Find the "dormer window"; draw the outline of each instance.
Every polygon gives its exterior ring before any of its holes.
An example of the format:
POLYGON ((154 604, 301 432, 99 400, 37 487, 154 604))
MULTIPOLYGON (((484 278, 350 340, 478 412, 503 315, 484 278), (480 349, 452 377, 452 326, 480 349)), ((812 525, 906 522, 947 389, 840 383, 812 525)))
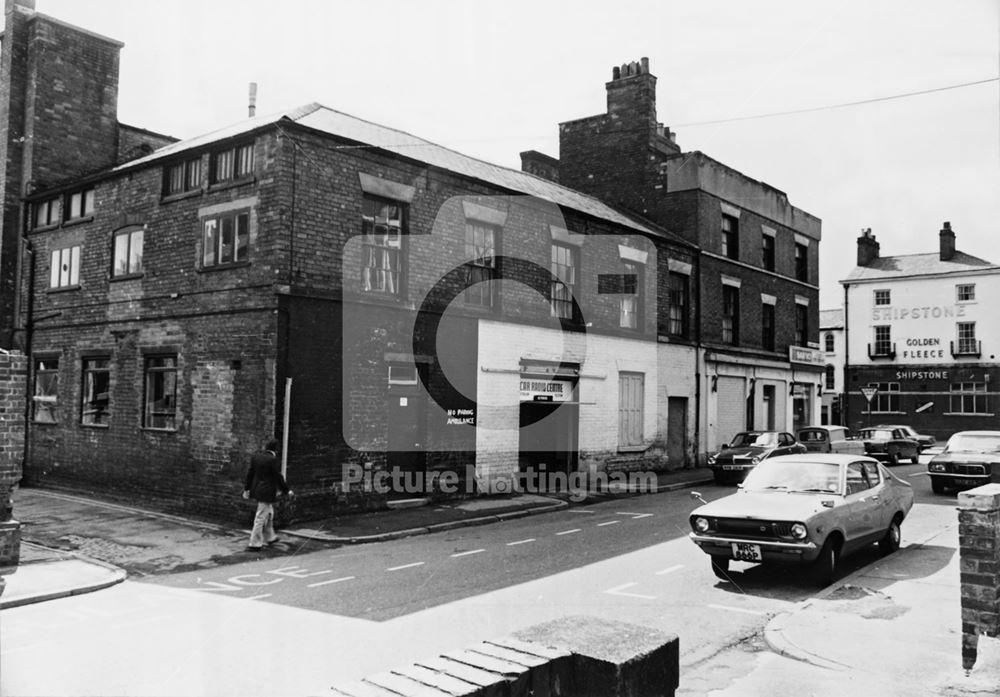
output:
POLYGON ((59 197, 55 197, 46 200, 37 202, 33 204, 33 212, 32 227, 39 228, 55 225, 59 223, 61 218, 61 201, 59 197))
POLYGON ((72 221, 92 216, 94 211, 94 188, 90 188, 70 193, 66 196, 65 221, 72 221))
POLYGON ((253 174, 254 162, 254 148, 253 143, 245 143, 214 152, 211 157, 211 183, 215 184, 247 178, 253 174))
POLYGON ((168 166, 165 172, 164 195, 169 196, 197 190, 201 187, 202 174, 201 157, 194 158, 168 166))

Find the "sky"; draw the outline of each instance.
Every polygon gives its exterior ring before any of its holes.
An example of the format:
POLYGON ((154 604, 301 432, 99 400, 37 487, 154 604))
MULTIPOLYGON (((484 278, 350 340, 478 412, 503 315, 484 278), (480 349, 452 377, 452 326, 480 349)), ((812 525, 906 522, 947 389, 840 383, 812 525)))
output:
POLYGON ((534 149, 558 157, 558 123, 605 112, 606 90, 613 66, 647 57, 657 81, 657 119, 673 130, 683 151, 697 150, 787 194, 791 204, 823 220, 820 251, 821 309, 841 306, 841 281, 855 265, 857 236, 870 227, 885 256, 936 252, 942 222, 951 221, 958 249, 1000 264, 1000 4, 995 0, 634 0, 624 3, 507 0, 503 3, 379 0, 36 0, 37 11, 123 42, 119 95, 120 122, 186 139, 245 119, 250 81, 258 83, 257 114, 270 114, 313 102, 413 134, 483 160, 519 169, 521 150, 534 149))

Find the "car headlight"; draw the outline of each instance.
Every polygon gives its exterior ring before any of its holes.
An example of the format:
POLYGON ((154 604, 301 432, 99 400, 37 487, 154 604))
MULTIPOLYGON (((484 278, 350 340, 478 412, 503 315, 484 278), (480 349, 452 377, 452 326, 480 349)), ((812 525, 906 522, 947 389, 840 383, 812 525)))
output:
POLYGON ((794 523, 791 527, 791 536, 799 540, 807 538, 807 529, 805 525, 801 523, 794 523))
POLYGON ((693 522, 694 529, 698 532, 703 533, 709 531, 710 525, 708 519, 703 517, 696 517, 693 522))
POLYGON ((947 467, 942 463, 933 463, 933 462, 929 464, 929 471, 936 472, 945 472, 947 467))
POLYGON ((759 462, 764 458, 760 455, 756 455, 751 459, 751 463, 755 465, 760 463, 759 462))
POLYGON ((710 456, 709 454, 707 461, 709 465, 711 465, 715 464, 717 459, 717 455, 715 454, 711 454, 710 456))

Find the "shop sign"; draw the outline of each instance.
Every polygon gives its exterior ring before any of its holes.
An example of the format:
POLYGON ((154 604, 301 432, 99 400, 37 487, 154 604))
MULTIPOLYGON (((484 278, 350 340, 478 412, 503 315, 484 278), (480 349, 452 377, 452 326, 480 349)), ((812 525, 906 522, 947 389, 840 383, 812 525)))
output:
POLYGON ((546 401, 561 402, 570 400, 571 383, 563 380, 546 380, 521 378, 520 383, 520 401, 546 401))
POLYGON ((824 355, 820 350, 806 347, 796 346, 789 346, 789 360, 790 362, 821 366, 825 365, 824 355))

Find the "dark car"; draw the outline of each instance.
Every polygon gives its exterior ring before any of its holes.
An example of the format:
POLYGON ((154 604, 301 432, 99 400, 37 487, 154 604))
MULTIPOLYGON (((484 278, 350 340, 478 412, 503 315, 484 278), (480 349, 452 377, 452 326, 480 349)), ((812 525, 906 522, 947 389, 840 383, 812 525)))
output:
POLYGON ((764 459, 780 455, 798 454, 807 452, 805 446, 798 442, 791 433, 774 431, 745 431, 738 434, 718 452, 709 456, 708 463, 711 468, 716 483, 737 483, 743 481, 749 471, 753 469, 764 459))
POLYGON ((875 427, 877 428, 900 429, 905 433, 905 435, 918 441, 922 451, 935 445, 936 439, 933 435, 921 434, 911 427, 907 425, 893 424, 881 424, 875 427))
POLYGON ((1000 482, 1000 431, 965 431, 952 434, 941 453, 933 457, 927 466, 933 492, 937 494, 944 493, 947 488, 966 489, 989 483, 996 475, 996 480, 1000 482))
POLYGON ((913 464, 919 463, 920 445, 915 439, 908 437, 902 429, 898 428, 871 427, 860 430, 858 438, 864 441, 866 455, 885 461, 890 465, 895 465, 904 459, 910 459, 913 464))

